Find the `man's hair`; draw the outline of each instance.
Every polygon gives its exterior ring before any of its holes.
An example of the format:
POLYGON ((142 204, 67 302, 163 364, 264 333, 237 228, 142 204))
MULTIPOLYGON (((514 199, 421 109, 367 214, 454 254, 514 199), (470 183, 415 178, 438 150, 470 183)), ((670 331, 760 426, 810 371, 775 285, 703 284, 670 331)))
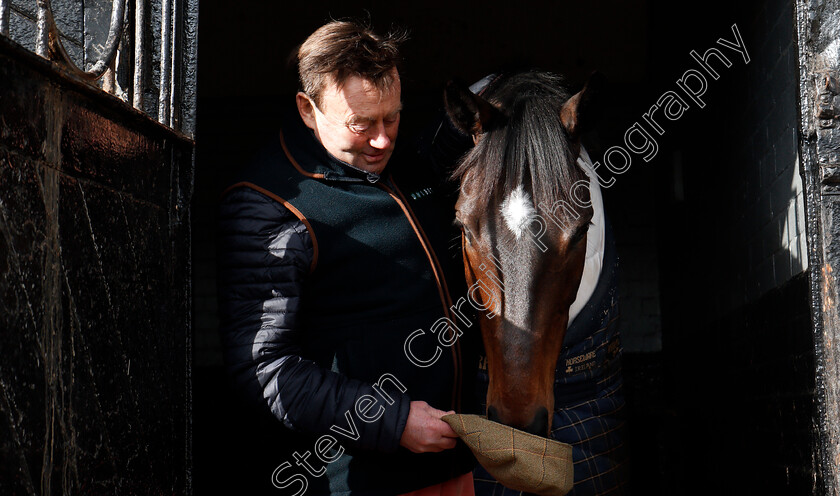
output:
POLYGON ((394 80, 391 70, 400 66, 399 46, 407 37, 406 33, 392 31, 384 36, 376 35, 369 26, 353 21, 333 21, 321 27, 306 39, 297 51, 298 71, 302 91, 312 98, 316 105, 321 105, 322 92, 331 76, 340 89, 349 76, 355 75, 371 81, 381 90, 388 89, 394 80))

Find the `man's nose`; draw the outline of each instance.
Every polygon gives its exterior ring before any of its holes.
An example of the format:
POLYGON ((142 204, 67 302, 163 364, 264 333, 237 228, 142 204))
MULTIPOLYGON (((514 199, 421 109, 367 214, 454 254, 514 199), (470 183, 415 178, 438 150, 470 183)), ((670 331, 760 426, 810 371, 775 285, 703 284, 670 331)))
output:
POLYGON ((391 145, 391 140, 388 135, 385 128, 384 123, 379 123, 372 129, 372 133, 369 142, 370 146, 377 149, 386 149, 391 145))

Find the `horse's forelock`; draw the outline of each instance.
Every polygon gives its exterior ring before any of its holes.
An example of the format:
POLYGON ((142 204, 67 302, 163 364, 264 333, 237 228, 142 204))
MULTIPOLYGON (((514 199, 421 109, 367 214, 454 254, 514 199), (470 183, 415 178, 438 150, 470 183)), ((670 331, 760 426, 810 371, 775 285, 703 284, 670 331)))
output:
POLYGON ((548 208, 560 199, 571 204, 570 196, 574 183, 585 177, 575 164, 576 157, 572 156, 568 136, 560 120, 560 109, 570 95, 561 85, 562 79, 552 74, 537 72, 530 72, 496 79, 485 91, 485 97, 500 107, 507 116, 506 126, 485 133, 474 148, 466 155, 454 174, 455 178, 462 178, 471 171, 474 190, 480 192, 476 197, 478 211, 488 208, 491 198, 505 198, 520 185, 531 191, 535 205, 544 205, 548 208))

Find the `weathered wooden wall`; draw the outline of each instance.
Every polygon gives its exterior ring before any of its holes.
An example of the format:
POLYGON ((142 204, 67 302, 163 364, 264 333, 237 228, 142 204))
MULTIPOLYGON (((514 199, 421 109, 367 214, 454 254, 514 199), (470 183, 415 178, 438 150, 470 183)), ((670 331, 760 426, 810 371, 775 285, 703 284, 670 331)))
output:
POLYGON ((189 204, 192 190, 193 143, 145 117, 112 97, 72 80, 48 62, 0 37, 0 374, 0 494, 182 494, 190 492, 190 279, 189 204))
POLYGON ((840 0, 796 0, 799 65, 801 155, 806 183, 810 270, 810 296, 814 326, 817 400, 815 434, 818 439, 818 448, 815 452, 819 473, 818 488, 827 496, 840 496, 840 354, 836 348, 840 339, 840 197, 840 0))

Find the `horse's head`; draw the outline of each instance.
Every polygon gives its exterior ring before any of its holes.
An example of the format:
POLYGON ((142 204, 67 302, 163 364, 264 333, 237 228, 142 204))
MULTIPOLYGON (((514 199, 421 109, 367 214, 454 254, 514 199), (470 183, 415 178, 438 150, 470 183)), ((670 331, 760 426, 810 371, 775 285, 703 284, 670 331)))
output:
POLYGON ((466 278, 470 287, 470 299, 482 309, 481 328, 488 360, 489 386, 487 401, 489 418, 542 436, 548 435, 554 403, 553 388, 555 368, 569 319, 569 308, 575 298, 583 272, 587 231, 593 212, 590 204, 587 175, 575 164, 579 153, 579 112, 587 99, 587 88, 571 97, 562 87, 559 77, 546 73, 532 72, 496 77, 478 96, 455 84, 447 85, 446 110, 456 126, 473 135, 476 146, 464 157, 455 174, 461 181, 456 218, 462 228, 466 278))

